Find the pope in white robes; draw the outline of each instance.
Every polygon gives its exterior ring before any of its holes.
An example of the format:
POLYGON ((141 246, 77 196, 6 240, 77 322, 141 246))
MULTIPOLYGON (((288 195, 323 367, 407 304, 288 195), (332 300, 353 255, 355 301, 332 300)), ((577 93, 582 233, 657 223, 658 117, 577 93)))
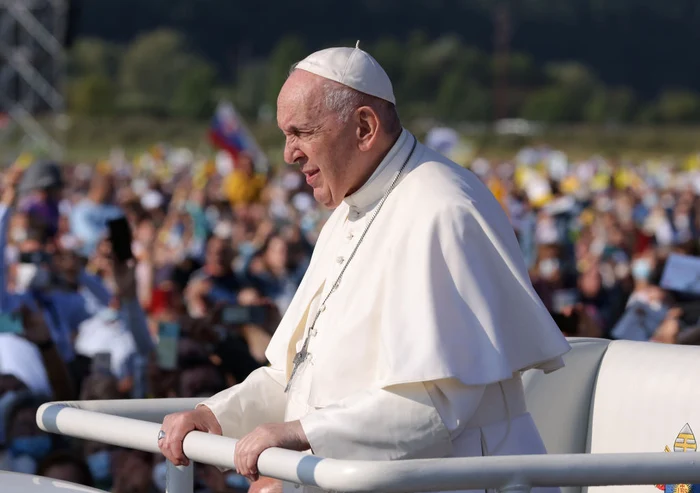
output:
POLYGON ((256 459, 265 448, 278 445, 333 459, 386 460, 547 453, 525 404, 520 373, 535 368, 550 372, 564 366, 561 357, 570 347, 533 289, 513 229, 497 200, 475 175, 419 143, 413 135, 399 125, 391 83, 377 62, 360 48, 335 48, 315 53, 297 65, 282 90, 278 104, 278 122, 287 139, 284 160, 301 165, 317 200, 335 209, 322 231, 306 274, 266 352, 270 365, 253 372, 245 381, 206 400, 195 411, 165 418, 161 451, 176 464, 186 463, 180 444, 186 432, 196 429, 238 438, 236 465, 242 474, 257 480, 256 459), (365 176, 342 156, 370 156, 376 144, 374 162, 367 161, 365 176), (335 123, 341 126, 333 145, 325 145, 335 123))

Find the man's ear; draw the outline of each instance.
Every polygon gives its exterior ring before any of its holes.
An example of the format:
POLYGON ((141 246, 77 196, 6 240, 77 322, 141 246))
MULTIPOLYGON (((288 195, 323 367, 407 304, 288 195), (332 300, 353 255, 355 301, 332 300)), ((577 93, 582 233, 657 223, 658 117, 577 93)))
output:
POLYGON ((357 122, 357 132, 358 146, 359 150, 365 152, 371 149, 379 134, 380 123, 379 118, 375 110, 368 106, 364 106, 357 109, 355 115, 357 122))

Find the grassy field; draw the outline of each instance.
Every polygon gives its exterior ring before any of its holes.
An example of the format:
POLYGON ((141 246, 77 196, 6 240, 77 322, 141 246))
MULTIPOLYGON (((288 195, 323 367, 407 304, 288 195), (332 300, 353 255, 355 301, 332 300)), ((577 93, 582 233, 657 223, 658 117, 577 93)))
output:
MULTIPOLYGON (((495 159, 506 159, 512 157, 517 150, 527 145, 545 144, 564 151, 574 158, 589 157, 596 154, 615 159, 638 159, 662 157, 684 157, 691 153, 700 151, 700 127, 610 127, 578 126, 573 125, 546 129, 536 137, 500 136, 484 131, 471 131, 467 137, 480 155, 495 159)), ((68 161, 90 162, 105 158, 114 147, 121 147, 131 156, 146 150, 156 143, 162 142, 177 146, 184 146, 203 152, 212 152, 206 138, 207 122, 197 122, 173 119, 158 119, 143 117, 123 117, 119 118, 71 118, 64 135, 68 161)), ((273 162, 281 162, 282 136, 274 124, 256 125, 252 129, 263 148, 267 150, 273 162)), ((408 128, 422 137, 428 126, 419 124, 409 124, 408 128)), ((10 155, 17 146, 5 144, 3 150, 10 155)))

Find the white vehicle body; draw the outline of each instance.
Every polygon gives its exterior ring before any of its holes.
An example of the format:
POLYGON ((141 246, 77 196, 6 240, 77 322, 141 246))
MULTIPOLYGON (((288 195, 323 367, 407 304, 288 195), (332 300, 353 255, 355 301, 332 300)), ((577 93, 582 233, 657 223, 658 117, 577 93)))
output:
POLYGON ((32 475, 0 471, 0 490, 4 493, 104 493, 103 491, 63 481, 32 475))

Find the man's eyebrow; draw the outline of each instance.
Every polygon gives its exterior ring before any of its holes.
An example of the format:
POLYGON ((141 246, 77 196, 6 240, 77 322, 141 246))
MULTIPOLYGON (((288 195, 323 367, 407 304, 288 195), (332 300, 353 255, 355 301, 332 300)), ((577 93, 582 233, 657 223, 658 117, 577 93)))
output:
POLYGON ((312 131, 318 127, 312 126, 314 125, 303 123, 305 124, 298 124, 290 125, 284 129, 286 130, 286 131, 293 134, 307 132, 312 131))

